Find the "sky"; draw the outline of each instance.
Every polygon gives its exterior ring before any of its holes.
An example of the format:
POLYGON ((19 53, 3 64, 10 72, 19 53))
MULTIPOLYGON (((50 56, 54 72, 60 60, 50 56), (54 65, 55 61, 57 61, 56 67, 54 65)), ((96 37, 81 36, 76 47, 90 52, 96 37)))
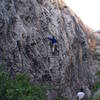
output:
POLYGON ((90 27, 95 30, 100 30, 100 0, 64 0, 67 5, 80 17, 82 21, 90 27))

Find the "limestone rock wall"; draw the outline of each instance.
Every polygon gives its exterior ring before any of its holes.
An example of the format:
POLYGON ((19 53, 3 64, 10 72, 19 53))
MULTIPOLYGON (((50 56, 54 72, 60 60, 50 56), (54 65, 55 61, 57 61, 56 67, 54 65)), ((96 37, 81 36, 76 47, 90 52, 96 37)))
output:
MULTIPOLYGON (((2 62, 6 64, 8 71, 12 74, 10 75, 15 76, 17 72, 26 73, 29 75, 34 83, 37 82, 43 83, 47 82, 52 83, 55 87, 55 95, 64 96, 68 98, 70 100, 75 100, 76 93, 81 86, 84 88, 88 96, 90 95, 90 91, 92 82, 92 76, 90 68, 90 60, 91 58, 86 34, 80 26, 80 23, 78 22, 78 18, 76 18, 69 8, 62 2, 55 0, 0 0, 0 62, 2 62), (54 54, 52 53, 52 49, 50 45, 50 41, 46 38, 50 35, 54 36, 57 40, 57 46, 54 54)), ((52 95, 48 100, 54 100, 54 97, 50 92, 49 95, 52 95)))
POLYGON ((94 35, 96 39, 96 47, 94 52, 96 57, 97 57, 98 60, 100 60, 100 56, 99 58, 100 54, 100 33, 94 33, 94 35))

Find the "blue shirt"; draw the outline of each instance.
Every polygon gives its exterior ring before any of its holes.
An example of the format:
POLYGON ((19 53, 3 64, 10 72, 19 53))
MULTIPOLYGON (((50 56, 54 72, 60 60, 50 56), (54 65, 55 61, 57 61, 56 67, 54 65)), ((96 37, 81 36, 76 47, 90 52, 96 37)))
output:
POLYGON ((57 43, 57 41, 54 37, 52 38, 48 37, 48 39, 53 43, 51 44, 57 43))

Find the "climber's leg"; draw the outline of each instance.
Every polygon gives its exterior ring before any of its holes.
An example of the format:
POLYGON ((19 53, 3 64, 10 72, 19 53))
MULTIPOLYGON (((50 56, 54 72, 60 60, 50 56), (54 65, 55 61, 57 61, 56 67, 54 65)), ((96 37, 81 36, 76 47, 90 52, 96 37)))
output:
POLYGON ((55 42, 52 47, 52 52, 54 53, 55 52, 56 44, 55 42))
POLYGON ((52 52, 54 52, 55 48, 55 47, 54 43, 52 47, 52 52))

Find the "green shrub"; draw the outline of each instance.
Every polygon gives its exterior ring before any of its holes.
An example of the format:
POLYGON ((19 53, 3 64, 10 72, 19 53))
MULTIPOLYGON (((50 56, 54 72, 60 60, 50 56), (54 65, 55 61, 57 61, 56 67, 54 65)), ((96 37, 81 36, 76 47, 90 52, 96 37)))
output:
POLYGON ((96 92, 100 87, 100 82, 98 82, 94 84, 93 92, 96 92))
POLYGON ((97 95, 93 97, 92 96, 90 100, 100 100, 100 95, 97 94, 97 95))
POLYGON ((46 93, 46 88, 42 87, 44 86, 38 85, 31 85, 29 82, 29 78, 24 74, 17 74, 16 79, 14 80, 10 78, 9 74, 8 74, 5 72, 0 72, 0 100, 46 100, 45 91, 46 93))
POLYGON ((95 100, 100 100, 100 95, 96 95, 96 96, 95 100))
POLYGON ((92 95, 89 100, 96 100, 100 100, 100 96, 100 95, 96 95, 95 97, 97 98, 94 98, 94 95, 96 91, 100 88, 100 82, 98 82, 94 84, 94 86, 92 95), (98 98, 99 98, 99 99, 98 99, 98 98))
POLYGON ((10 83, 12 83, 10 78, 8 74, 5 72, 0 72, 0 99, 3 100, 7 100, 7 96, 6 95, 8 87, 9 89, 10 87, 10 83))

